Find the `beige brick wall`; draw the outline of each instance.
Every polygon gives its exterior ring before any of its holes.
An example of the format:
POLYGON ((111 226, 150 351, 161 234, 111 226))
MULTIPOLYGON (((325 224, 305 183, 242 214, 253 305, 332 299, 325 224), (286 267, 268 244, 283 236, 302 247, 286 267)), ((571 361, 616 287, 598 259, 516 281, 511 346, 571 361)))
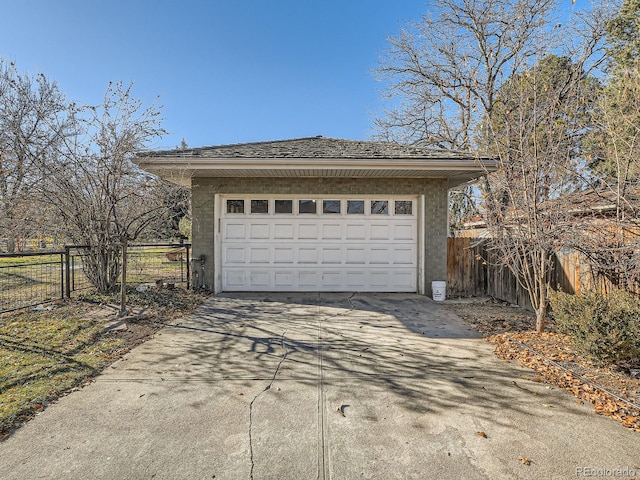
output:
MULTIPOLYGON (((305 194, 312 195, 339 194, 368 195, 372 194, 387 195, 425 195, 425 217, 423 221, 425 234, 424 269, 424 289, 427 295, 431 295, 431 281, 436 280, 446 280, 447 218, 447 181, 443 179, 412 179, 372 178, 366 179, 336 178, 268 178, 192 178, 193 231, 192 236, 194 257, 205 255, 205 273, 204 278, 206 287, 212 290, 214 271, 214 249, 213 240, 215 231, 214 218, 214 199, 216 194, 305 194)), ((195 276, 196 272, 200 273, 200 265, 196 261, 194 265, 194 286, 201 280, 195 276)))

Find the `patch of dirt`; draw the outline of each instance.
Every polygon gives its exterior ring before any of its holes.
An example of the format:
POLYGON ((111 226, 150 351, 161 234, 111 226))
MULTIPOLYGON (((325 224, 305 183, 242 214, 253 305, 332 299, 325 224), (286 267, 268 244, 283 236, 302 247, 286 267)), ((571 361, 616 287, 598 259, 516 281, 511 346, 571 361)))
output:
POLYGON ((482 333, 486 340, 495 345, 495 353, 499 358, 510 361, 514 360, 538 373, 533 380, 564 388, 572 393, 580 403, 587 402, 593 404, 596 413, 615 419, 628 428, 640 432, 640 379, 629 374, 635 370, 627 365, 614 365, 605 368, 596 366, 586 358, 582 357, 574 348, 568 336, 555 332, 553 320, 549 319, 544 333, 534 332, 535 317, 531 312, 491 299, 484 299, 476 301, 463 301, 446 304, 447 308, 459 315, 469 326, 482 333))
POLYGON ((139 317, 131 317, 124 319, 124 326, 127 328, 118 329, 114 328, 104 334, 116 337, 122 342, 122 347, 114 354, 119 358, 136 346, 141 344, 154 336, 157 331, 164 327, 167 322, 161 322, 154 316, 143 316, 139 317))
MULTIPOLYGON (((535 316, 531 313, 517 306, 487 298, 479 299, 462 299, 456 302, 447 301, 446 306, 464 319, 469 326, 487 336, 504 332, 518 332, 531 331, 535 329, 535 316)), ((553 330, 553 323, 550 322, 546 329, 553 330)))
POLYGON ((176 318, 192 311, 206 299, 208 294, 176 289, 151 288, 142 292, 131 289, 128 292, 127 316, 118 317, 119 305, 115 302, 117 295, 110 297, 87 296, 81 297, 80 301, 88 305, 87 316, 97 317, 105 322, 105 335, 117 337, 121 346, 114 354, 114 360, 121 357, 135 347, 143 343, 154 336, 157 332, 176 318))

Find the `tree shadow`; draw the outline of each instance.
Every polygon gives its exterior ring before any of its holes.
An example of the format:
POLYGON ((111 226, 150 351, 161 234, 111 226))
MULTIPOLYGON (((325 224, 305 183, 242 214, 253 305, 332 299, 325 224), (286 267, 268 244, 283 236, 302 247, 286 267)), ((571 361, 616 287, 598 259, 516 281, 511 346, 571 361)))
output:
MULTIPOLYGON (((495 409, 531 416, 531 403, 523 400, 524 390, 514 381, 523 375, 523 371, 493 357, 490 346, 482 341, 478 333, 467 328, 461 319, 441 305, 419 295, 387 294, 265 294, 225 294, 209 300, 194 313, 168 326, 158 343, 150 344, 131 359, 120 373, 128 380, 153 380, 155 374, 170 382, 170 390, 186 388, 195 381, 214 382, 225 392, 233 395, 239 384, 249 387, 251 382, 276 380, 292 388, 307 388, 321 381, 322 388, 338 391, 353 404, 369 389, 381 392, 406 411, 421 413, 464 412, 473 411, 477 418, 508 423, 508 415, 495 415, 495 409)), ((530 402, 540 402, 533 393, 530 402)))
POLYGON ((38 355, 48 361, 53 360, 57 363, 41 366, 38 370, 29 372, 19 376, 8 378, 0 382, 0 392, 33 381, 58 374, 67 373, 79 370, 83 371, 85 377, 91 377, 99 374, 101 368, 97 368, 87 363, 73 358, 85 347, 94 341, 89 341, 82 343, 72 350, 68 351, 63 351, 51 348, 46 348, 32 342, 17 341, 3 334, 0 334, 0 347, 10 351, 20 352, 26 354, 38 355))

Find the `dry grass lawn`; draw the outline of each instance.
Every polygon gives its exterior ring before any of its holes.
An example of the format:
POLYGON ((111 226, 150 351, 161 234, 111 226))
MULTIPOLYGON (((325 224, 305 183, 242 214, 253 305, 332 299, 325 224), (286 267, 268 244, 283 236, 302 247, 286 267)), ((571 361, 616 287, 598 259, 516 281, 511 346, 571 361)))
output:
POLYGON ((81 387, 134 346, 149 338, 167 322, 192 310, 204 300, 204 296, 179 289, 169 290, 151 289, 145 292, 130 291, 129 301, 133 314, 125 319, 126 328, 108 329, 117 319, 115 315, 116 309, 109 304, 115 303, 115 298, 88 294, 84 298, 52 305, 52 310, 26 310, 0 315, 0 439, 4 438, 15 428, 61 396, 81 387))

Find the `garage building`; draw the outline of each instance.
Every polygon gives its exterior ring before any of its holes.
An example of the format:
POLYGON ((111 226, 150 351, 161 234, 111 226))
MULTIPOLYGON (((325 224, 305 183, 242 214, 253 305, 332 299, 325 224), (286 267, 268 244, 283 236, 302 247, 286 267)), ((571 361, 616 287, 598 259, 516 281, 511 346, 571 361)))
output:
POLYGON ((192 193, 192 230, 193 256, 203 258, 203 271, 197 263, 194 282, 215 292, 252 291, 414 292, 431 295, 431 281, 446 280, 448 190, 495 169, 493 160, 466 153, 387 143, 335 139, 319 137, 142 153, 136 160, 141 167, 168 180, 189 187, 192 193))

